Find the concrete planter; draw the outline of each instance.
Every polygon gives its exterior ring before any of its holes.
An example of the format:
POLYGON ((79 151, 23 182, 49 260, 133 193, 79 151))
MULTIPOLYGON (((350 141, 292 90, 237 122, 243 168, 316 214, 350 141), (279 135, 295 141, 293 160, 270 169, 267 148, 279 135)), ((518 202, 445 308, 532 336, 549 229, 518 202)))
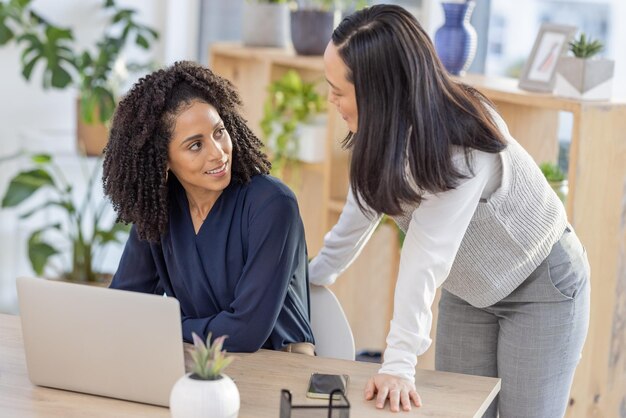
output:
POLYGON ((290 18, 288 4, 262 4, 254 2, 245 2, 243 10, 243 44, 247 46, 260 47, 274 47, 283 48, 287 47, 291 38, 290 29, 290 18))
POLYGON ((291 37, 295 51, 300 55, 322 55, 331 37, 334 28, 335 16, 335 12, 327 11, 303 9, 305 10, 296 10, 291 12, 291 37))
POLYGON ((557 65, 556 74, 555 94, 565 97, 588 100, 607 100, 611 98, 612 92, 612 83, 615 61, 606 59, 584 59, 573 57, 561 57, 557 65))

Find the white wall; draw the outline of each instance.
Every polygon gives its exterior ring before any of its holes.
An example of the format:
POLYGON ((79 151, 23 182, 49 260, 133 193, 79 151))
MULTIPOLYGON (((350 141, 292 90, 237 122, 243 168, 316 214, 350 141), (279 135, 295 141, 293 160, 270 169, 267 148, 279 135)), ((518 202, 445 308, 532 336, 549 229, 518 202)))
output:
MULTIPOLYGON (((76 121, 75 110, 76 89, 44 91, 41 86, 41 76, 36 70, 29 84, 21 77, 21 67, 19 63, 20 49, 13 46, 0 47, 0 125, 0 158, 21 149, 57 151, 67 154, 66 150, 73 150, 74 142, 73 134, 76 121)), ((26 252, 26 240, 30 227, 17 219, 17 211, 0 208, 0 312, 14 312, 16 308, 15 289, 15 277, 19 275, 32 275, 26 252)), ((100 35, 106 18, 101 11, 102 0, 36 0, 33 5, 43 16, 58 25, 71 27, 81 46, 93 45, 100 35)), ((168 29, 166 21, 167 0, 117 0, 120 5, 138 10, 138 20, 153 27, 161 33, 161 38, 148 53, 134 46, 125 51, 125 56, 131 60, 141 61, 152 59, 160 65, 164 63, 164 41, 170 33, 187 30, 184 24, 168 29)), ((24 162, 0 163, 0 196, 4 195, 9 180, 20 167, 24 168, 24 162)))

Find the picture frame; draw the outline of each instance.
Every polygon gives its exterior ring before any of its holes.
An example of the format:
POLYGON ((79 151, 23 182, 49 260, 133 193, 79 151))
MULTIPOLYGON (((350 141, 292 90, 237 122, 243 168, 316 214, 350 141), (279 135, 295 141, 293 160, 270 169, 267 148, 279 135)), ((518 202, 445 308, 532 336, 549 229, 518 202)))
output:
POLYGON ((556 68, 559 58, 566 50, 577 30, 575 26, 547 23, 543 23, 540 28, 532 48, 529 58, 526 60, 518 85, 520 89, 541 92, 552 92, 554 88, 556 76, 556 68))

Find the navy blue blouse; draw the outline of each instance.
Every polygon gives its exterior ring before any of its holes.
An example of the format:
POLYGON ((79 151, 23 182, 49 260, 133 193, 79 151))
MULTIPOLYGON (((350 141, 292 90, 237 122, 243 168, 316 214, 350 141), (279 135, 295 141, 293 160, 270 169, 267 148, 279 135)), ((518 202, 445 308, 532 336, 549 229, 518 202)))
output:
POLYGON ((228 335, 223 348, 235 352, 251 352, 263 348, 278 350, 293 342, 314 342, 310 324, 307 257, 304 230, 296 199, 292 192, 277 179, 264 175, 256 175, 245 185, 233 182, 221 193, 196 235, 184 189, 174 176, 170 175, 170 207, 168 232, 162 236, 160 243, 151 243, 139 239, 134 225, 110 287, 147 293, 164 293, 179 300, 181 308, 183 339, 191 343, 193 331, 204 339, 210 331, 214 337, 228 335))

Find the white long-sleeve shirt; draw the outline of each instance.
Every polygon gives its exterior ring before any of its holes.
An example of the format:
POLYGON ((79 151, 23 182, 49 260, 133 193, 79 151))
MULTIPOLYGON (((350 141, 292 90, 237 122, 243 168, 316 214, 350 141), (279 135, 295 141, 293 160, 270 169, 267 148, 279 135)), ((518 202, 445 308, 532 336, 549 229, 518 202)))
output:
MULTIPOLYGON (((456 189, 436 194, 426 193, 419 207, 407 207, 402 215, 393 218, 406 233, 394 297, 394 310, 382 367, 379 371, 413 380, 418 356, 424 353, 431 344, 432 306, 437 286, 441 286, 476 307, 487 307, 506 296, 523 282, 547 256, 567 225, 567 216, 562 203, 547 182, 534 160, 514 139, 500 116, 490 108, 491 116, 507 142, 507 147, 497 155, 472 150, 470 162, 474 175, 461 181, 456 189)), ((319 285, 331 285, 358 255, 380 221, 381 216, 367 216, 361 212, 351 192, 338 222, 325 237, 323 248, 309 265, 310 282, 319 285)), ((463 152, 459 148, 453 158, 457 170, 468 173, 463 152)))
MULTIPOLYGON (((430 333, 432 322, 431 308, 436 290, 446 279, 471 219, 481 198, 486 199, 499 185, 502 170, 499 155, 473 151, 471 161, 475 176, 461 181, 456 189, 436 194, 425 193, 422 203, 411 215, 400 259, 400 266, 394 296, 394 310, 381 372, 413 380, 418 355, 423 354, 431 344, 430 333)), ((323 247, 318 256, 313 259, 309 266, 310 282, 317 285, 328 285, 333 283, 338 275, 345 270, 358 255, 372 234, 382 216, 368 216, 360 210, 351 191, 338 222, 325 237, 323 247)), ((464 153, 460 152, 454 158, 456 166, 466 173, 464 153)))

